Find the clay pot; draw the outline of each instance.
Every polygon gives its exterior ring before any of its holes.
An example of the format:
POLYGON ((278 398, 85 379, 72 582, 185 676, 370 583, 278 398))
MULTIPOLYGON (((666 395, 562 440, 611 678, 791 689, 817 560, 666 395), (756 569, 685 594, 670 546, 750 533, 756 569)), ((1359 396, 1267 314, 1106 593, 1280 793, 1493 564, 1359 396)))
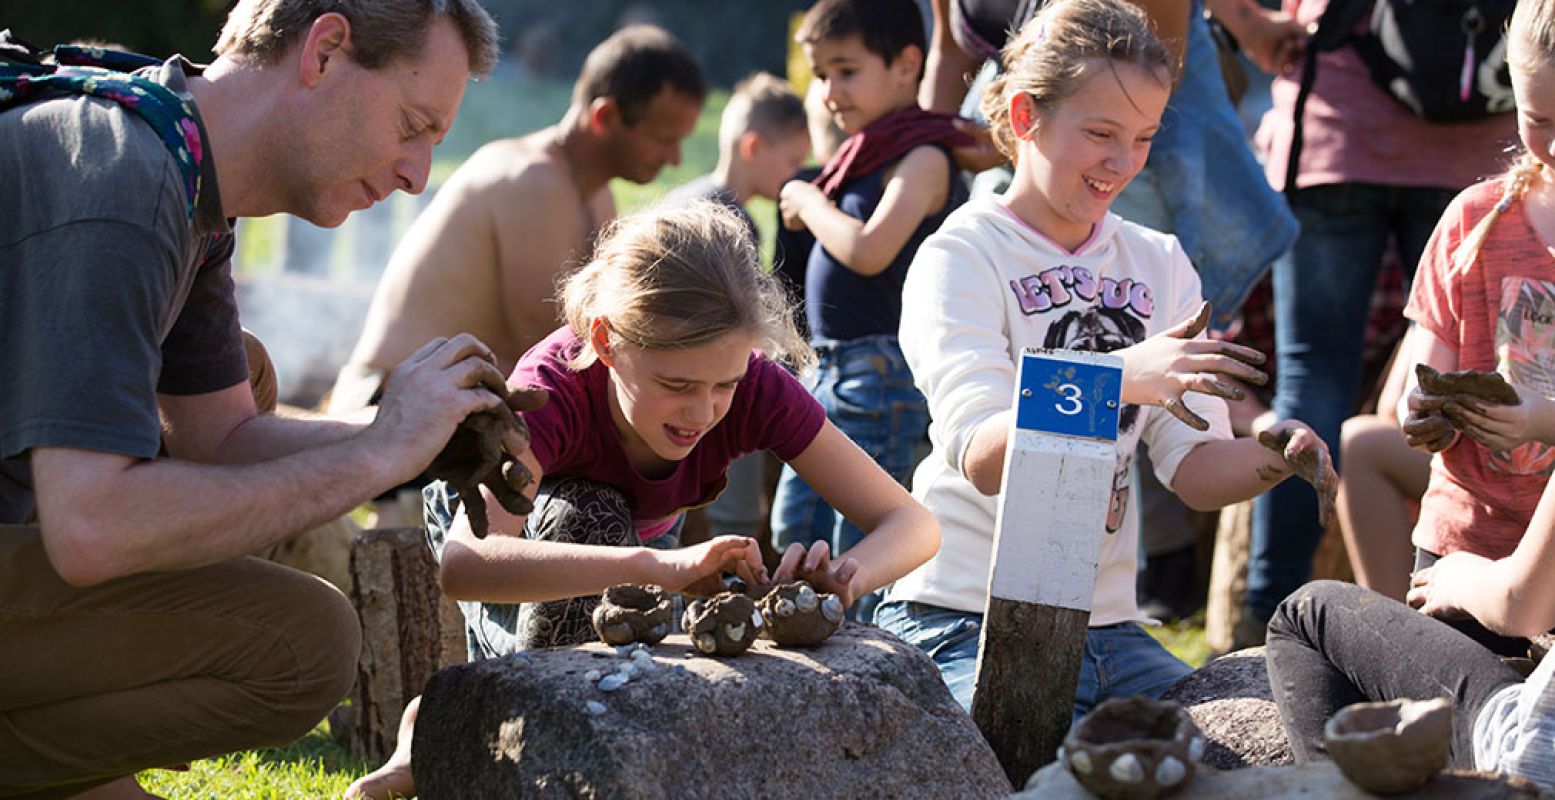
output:
POLYGON ((637 642, 652 645, 662 640, 670 631, 672 619, 672 606, 670 596, 658 585, 618 584, 607 589, 601 596, 601 601, 592 614, 592 623, 601 640, 610 645, 622 645, 637 642))
POLYGON ((1186 711, 1177 704, 1140 697, 1108 699, 1078 721, 1066 737, 1057 757, 1085 788, 1104 800, 1152 800, 1171 796, 1181 791, 1192 778, 1196 762, 1203 752, 1204 740, 1186 711))
POLYGON ((1398 700, 1382 703, 1356 703, 1333 715, 1325 725, 1324 734, 1327 751, 1346 777, 1357 786, 1375 794, 1399 794, 1420 788, 1447 765, 1452 727, 1452 706, 1446 698, 1437 698, 1429 701, 1398 700))
POLYGON ((683 625, 694 646, 701 652, 708 655, 734 656, 744 652, 755 640, 763 623, 761 615, 757 613, 754 601, 742 594, 725 592, 711 598, 695 600, 687 606, 682 618, 683 625))
POLYGON ((805 647, 819 645, 840 627, 844 617, 844 610, 840 600, 834 593, 819 594, 805 581, 778 583, 756 603, 765 622, 765 634, 779 645, 805 647))

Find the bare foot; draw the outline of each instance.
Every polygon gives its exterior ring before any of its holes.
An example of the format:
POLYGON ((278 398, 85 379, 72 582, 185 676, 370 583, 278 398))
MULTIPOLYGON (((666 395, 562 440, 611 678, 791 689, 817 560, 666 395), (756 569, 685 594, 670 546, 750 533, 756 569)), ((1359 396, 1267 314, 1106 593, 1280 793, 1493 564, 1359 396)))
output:
POLYGON ((100 786, 74 796, 73 800, 145 800, 149 798, 153 800, 162 800, 159 796, 148 793, 141 787, 137 779, 133 776, 128 776, 100 786))
POLYGON ((373 772, 352 783, 344 793, 342 800, 390 800, 415 796, 415 786, 411 768, 412 740, 415 721, 419 708, 419 696, 410 702, 403 713, 398 732, 395 750, 387 762, 373 772))

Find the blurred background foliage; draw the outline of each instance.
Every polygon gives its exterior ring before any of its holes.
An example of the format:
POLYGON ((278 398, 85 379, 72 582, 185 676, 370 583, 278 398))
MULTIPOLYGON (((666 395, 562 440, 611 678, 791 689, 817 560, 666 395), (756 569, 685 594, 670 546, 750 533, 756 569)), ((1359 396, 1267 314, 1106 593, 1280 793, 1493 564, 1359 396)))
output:
MULTIPOLYGON (((674 33, 693 50, 713 84, 727 88, 750 72, 761 68, 782 75, 785 69, 787 20, 792 12, 808 7, 806 0, 576 0, 482 0, 500 24, 506 67, 531 74, 559 77, 571 82, 589 49, 623 23, 653 21, 674 33)), ((108 41, 148 55, 184 54, 194 61, 206 61, 232 0, 0 0, 0 27, 8 27, 21 38, 41 47, 84 38, 108 41)))

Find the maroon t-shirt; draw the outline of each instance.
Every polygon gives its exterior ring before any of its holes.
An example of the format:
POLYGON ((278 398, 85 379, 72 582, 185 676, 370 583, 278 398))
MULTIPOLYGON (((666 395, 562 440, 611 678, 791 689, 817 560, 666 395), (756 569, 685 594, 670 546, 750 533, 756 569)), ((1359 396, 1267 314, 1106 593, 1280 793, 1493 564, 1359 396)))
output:
POLYGON ((753 351, 745 378, 737 385, 726 417, 709 430, 669 476, 659 479, 646 478, 630 465, 610 411, 607 392, 608 368, 598 361, 579 373, 566 364, 577 353, 581 343, 569 328, 563 326, 522 356, 509 380, 509 385, 545 387, 551 394, 545 406, 522 415, 531 433, 531 450, 546 475, 578 476, 617 487, 626 496, 640 537, 647 540, 667 529, 681 512, 710 503, 725 488, 727 466, 740 455, 766 449, 786 462, 800 455, 816 437, 826 417, 822 407, 787 370, 753 351))

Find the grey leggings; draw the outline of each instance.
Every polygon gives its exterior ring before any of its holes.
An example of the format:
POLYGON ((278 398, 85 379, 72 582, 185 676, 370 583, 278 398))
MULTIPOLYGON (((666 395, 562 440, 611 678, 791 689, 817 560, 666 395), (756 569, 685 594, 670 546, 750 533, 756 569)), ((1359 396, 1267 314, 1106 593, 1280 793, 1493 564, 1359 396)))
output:
MULTIPOLYGON (((599 601, 597 594, 552 601, 518 604, 459 602, 466 619, 469 652, 471 660, 509 655, 522 650, 580 644, 596 639, 590 618, 599 601)), ((641 546, 626 499, 615 487, 580 478, 544 477, 536 493, 534 510, 527 519, 524 532, 529 539, 622 547, 641 546)), ((446 535, 459 503, 457 491, 441 480, 423 490, 426 531, 433 554, 440 562, 446 535)), ((675 547, 679 526, 648 543, 656 547, 675 547)))

